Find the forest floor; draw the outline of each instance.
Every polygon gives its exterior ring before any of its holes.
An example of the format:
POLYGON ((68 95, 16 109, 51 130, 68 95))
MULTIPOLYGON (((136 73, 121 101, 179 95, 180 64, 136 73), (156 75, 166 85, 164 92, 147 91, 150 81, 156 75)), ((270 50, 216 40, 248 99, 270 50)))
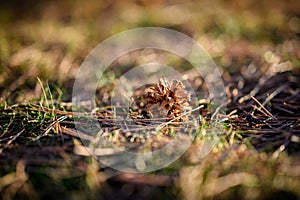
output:
MULTIPOLYGON (((280 1, 251 2, 246 0, 238 1, 208 1, 168 4, 164 1, 119 2, 77 1, 47 1, 40 3, 34 0, 24 3, 13 1, 3 4, 0 9, 0 195, 4 199, 171 199, 300 199, 300 27, 300 4, 296 2, 284 3, 280 1), (88 153, 82 139, 88 134, 76 132, 76 117, 72 111, 72 89, 77 70, 90 51, 99 43, 110 36, 121 31, 143 26, 157 26, 173 29, 189 35, 205 48, 219 68, 224 82, 227 99, 224 112, 218 115, 222 132, 218 135, 219 139, 206 157, 200 158, 198 154, 205 139, 204 132, 209 130, 205 125, 200 127, 191 146, 179 159, 162 169, 148 173, 131 173, 119 171, 104 165, 88 153)), ((98 111, 94 119, 107 128, 107 137, 116 141, 120 140, 135 144, 141 142, 129 133, 115 136, 116 129, 111 121, 113 117, 109 99, 113 88, 119 77, 131 67, 156 59, 174 67, 183 73, 188 81, 202 92, 207 90, 205 83, 184 61, 165 56, 166 52, 143 51, 118 60, 104 75, 96 94, 98 111)), ((203 118, 208 124, 212 114, 209 109, 209 99, 199 99, 199 105, 207 105, 200 112, 203 118)), ((173 137, 168 134, 160 137, 154 136, 153 140, 170 141, 173 137)))

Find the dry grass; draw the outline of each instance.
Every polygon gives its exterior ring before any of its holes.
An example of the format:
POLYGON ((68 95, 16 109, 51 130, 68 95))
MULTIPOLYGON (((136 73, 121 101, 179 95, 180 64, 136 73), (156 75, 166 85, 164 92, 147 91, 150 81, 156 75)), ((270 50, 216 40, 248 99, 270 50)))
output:
MULTIPOLYGON (((40 3, 32 0, 25 3, 14 1, 4 3, 0 8, 0 89, 1 96, 0 109, 0 196, 4 199, 42 199, 59 197, 65 199, 150 199, 154 198, 201 199, 270 199, 274 198, 291 199, 300 198, 299 190, 300 110, 300 87, 299 3, 275 1, 251 2, 246 0, 186 2, 144 1, 134 2, 128 1, 108 2, 92 0, 88 1, 47 1, 40 3), (205 47, 220 68, 225 83, 228 100, 226 112, 217 117, 222 120, 223 131, 218 142, 207 156, 200 159, 199 154, 211 130, 203 123, 192 146, 181 158, 171 165, 156 172, 145 174, 132 174, 119 172, 102 165, 90 156, 74 129, 74 118, 81 114, 71 112, 70 100, 74 78, 80 64, 91 49, 104 39, 117 32, 140 26, 161 26, 178 30, 190 35, 205 47)), ((123 73, 132 66, 158 60, 163 64, 173 66, 184 74, 196 91, 199 98, 200 113, 207 123, 211 119, 210 102, 207 98, 207 88, 201 77, 197 76, 185 61, 158 51, 137 51, 119 58, 105 75, 101 87, 97 89, 98 107, 93 116, 105 128, 105 136, 118 145, 134 149, 142 145, 149 145, 149 150, 161 147, 172 139, 172 133, 139 137, 134 131, 121 132, 112 112, 114 108, 109 106, 109 98, 116 80, 123 73)), ((98 156, 116 153, 112 149, 97 149, 98 156)), ((93 140, 86 132, 82 131, 79 136, 85 140, 93 140)), ((165 124, 167 119, 156 119, 155 123, 165 124)), ((145 129, 150 125, 146 123, 134 127, 145 129)), ((83 126, 89 121, 82 121, 83 126)))

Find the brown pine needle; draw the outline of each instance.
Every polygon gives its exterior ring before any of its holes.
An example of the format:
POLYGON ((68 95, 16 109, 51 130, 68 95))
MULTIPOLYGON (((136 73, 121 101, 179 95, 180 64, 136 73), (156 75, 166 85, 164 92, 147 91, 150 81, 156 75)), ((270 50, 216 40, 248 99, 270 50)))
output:
POLYGON ((17 138, 26 130, 24 129, 23 129, 17 133, 12 139, 8 141, 2 149, 0 149, 0 153, 2 153, 4 149, 5 149, 17 138))
POLYGON ((261 107, 259 108, 261 108, 267 113, 269 117, 274 118, 275 118, 261 103, 253 96, 250 97, 261 107))
POLYGON ((281 86, 275 90, 275 91, 270 94, 262 104, 264 106, 265 105, 272 99, 281 92, 285 89, 287 88, 288 84, 285 84, 281 86))

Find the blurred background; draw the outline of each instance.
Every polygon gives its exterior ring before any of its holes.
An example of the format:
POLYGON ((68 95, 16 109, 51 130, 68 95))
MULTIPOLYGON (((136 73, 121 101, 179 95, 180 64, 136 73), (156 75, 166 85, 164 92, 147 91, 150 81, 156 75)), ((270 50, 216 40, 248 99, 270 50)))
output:
MULTIPOLYGON (((0 155, 0 196, 6 193, 6 198, 35 199, 53 199, 60 195, 60 199, 109 199, 175 199, 213 199, 229 199, 240 198, 251 199, 300 198, 299 121, 299 85, 300 53, 300 0, 200 0, 132 0, 113 1, 95 0, 2 0, 0 4, 0 103, 4 110, 1 114, 1 141, 6 149, 0 155), (276 91, 279 84, 291 81, 290 87, 282 88, 279 92, 282 96, 277 95, 280 103, 282 121, 278 121, 275 129, 261 125, 266 137, 258 134, 259 129, 254 122, 254 118, 246 118, 256 105, 254 101, 230 114, 234 122, 225 123, 224 134, 216 146, 206 158, 200 160, 197 153, 202 139, 197 140, 183 157, 166 168, 152 174, 124 174, 108 169, 100 168, 99 163, 83 154, 85 149, 77 139, 61 131, 58 122, 53 129, 53 118, 44 121, 46 114, 34 106, 22 109, 22 105, 6 106, 22 102, 43 102, 43 89, 37 78, 44 83, 48 83, 54 100, 61 101, 70 101, 74 79, 79 66, 92 49, 105 39, 119 32, 134 28, 148 26, 165 27, 185 33, 200 43, 209 53, 221 71, 231 99, 237 100, 237 96, 242 97, 255 87, 260 80, 265 81, 260 86, 261 92, 259 100, 263 103, 270 92, 276 91), (258 144, 268 148, 268 141, 276 143, 275 149, 261 150, 247 140, 250 135, 259 139, 258 144), (292 143, 296 149, 292 157, 280 147, 292 138, 287 131, 294 136, 292 143), (268 78, 285 71, 290 73, 267 81, 259 78, 267 74, 268 78), (38 141, 33 139, 45 131, 51 131, 38 141), (29 127, 27 133, 21 135, 24 124, 29 127), (16 133, 21 137, 9 146, 13 140, 16 133), (242 135, 242 128, 250 131, 248 135, 242 135), (12 135, 7 136, 7 130, 12 135)), ((140 54, 133 52, 130 56, 143 60, 128 63, 128 56, 112 64, 117 67, 107 72, 103 84, 114 81, 120 72, 116 69, 126 70, 128 66, 160 57, 162 62, 166 61, 185 71, 186 67, 182 60, 165 56, 163 52, 144 51, 140 54)), ((102 87, 99 94, 106 94, 109 89, 102 87)))
MULTIPOLYGON (((76 72, 82 61, 95 46, 112 35, 136 27, 155 26, 168 28, 180 31, 190 36, 203 45, 214 60, 224 71, 232 73, 248 67, 253 64, 261 70, 266 71, 270 64, 288 61, 284 66, 290 68, 299 67, 300 49, 299 41, 300 29, 300 2, 295 0, 279 1, 267 0, 262 2, 258 0, 217 0, 213 1, 207 0, 198 1, 188 0, 179 0, 171 1, 165 0, 107 1, 89 0, 85 1, 75 0, 66 0, 62 1, 54 0, 12 0, 0 2, 0 91, 2 99, 14 102, 34 99, 40 96, 41 91, 37 82, 37 76, 42 80, 47 80, 53 86, 54 93, 63 94, 70 92, 76 72)), ((68 94, 64 96, 65 100, 69 100, 68 94)))

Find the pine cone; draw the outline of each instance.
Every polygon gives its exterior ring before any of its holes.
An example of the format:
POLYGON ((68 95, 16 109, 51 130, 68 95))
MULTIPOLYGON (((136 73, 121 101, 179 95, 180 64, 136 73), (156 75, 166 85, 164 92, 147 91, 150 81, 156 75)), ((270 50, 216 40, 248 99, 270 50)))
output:
POLYGON ((185 90, 185 86, 183 84, 180 80, 176 80, 168 81, 165 77, 156 84, 148 87, 144 89, 144 94, 132 97, 136 105, 138 113, 145 118, 149 119, 154 114, 150 111, 155 107, 159 107, 160 114, 165 114, 167 121, 179 118, 173 121, 182 121, 185 117, 180 117, 184 112, 188 110, 189 106, 190 94, 185 90))

